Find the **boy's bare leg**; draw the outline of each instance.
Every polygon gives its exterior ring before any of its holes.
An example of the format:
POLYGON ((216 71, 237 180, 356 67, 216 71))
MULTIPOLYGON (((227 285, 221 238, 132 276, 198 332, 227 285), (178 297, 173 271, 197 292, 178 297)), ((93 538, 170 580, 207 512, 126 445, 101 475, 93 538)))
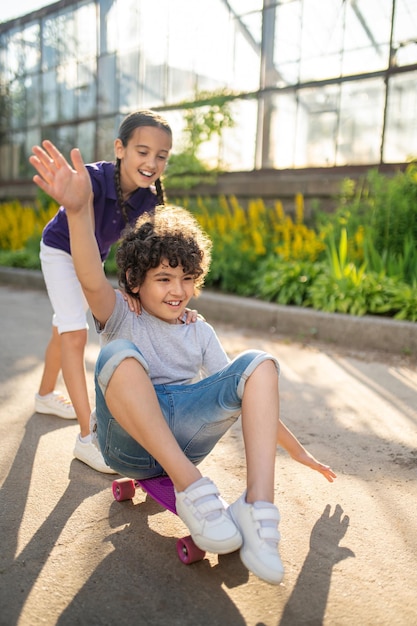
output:
POLYGON ((241 534, 228 514, 215 486, 209 478, 202 478, 201 473, 187 458, 179 446, 163 416, 152 384, 145 371, 135 358, 126 358, 116 369, 107 385, 106 400, 109 410, 122 427, 158 461, 172 480, 176 493, 176 507, 178 515, 189 528, 191 536, 200 549, 222 554, 235 551, 241 547, 242 541, 241 534))
POLYGON ((242 428, 245 446, 247 469, 247 490, 246 501, 252 503, 257 501, 274 502, 274 477, 279 417, 279 399, 278 376, 276 366, 272 360, 266 360, 261 363, 250 376, 245 385, 242 403, 242 428))
POLYGON ((193 483, 201 478, 201 473, 185 455, 179 446, 168 426, 163 416, 152 384, 146 372, 136 359, 128 358, 121 362, 113 374, 108 384, 106 392, 106 402, 110 411, 119 424, 159 462, 171 479, 177 492, 182 492, 193 483))

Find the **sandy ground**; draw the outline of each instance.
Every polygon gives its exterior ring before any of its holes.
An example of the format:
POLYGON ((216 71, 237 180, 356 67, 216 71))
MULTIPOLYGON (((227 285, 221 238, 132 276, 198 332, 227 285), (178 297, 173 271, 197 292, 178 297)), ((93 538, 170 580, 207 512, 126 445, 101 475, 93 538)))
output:
MULTIPOLYGON (((3 449, 0 458, 0 626, 75 625, 226 625, 277 626, 317 625, 336 626, 410 626, 417 623, 417 366, 409 359, 373 353, 353 352, 316 344, 304 345, 217 324, 218 333, 231 355, 249 347, 263 348, 278 356, 282 367, 281 384, 282 418, 314 455, 332 466, 339 476, 334 484, 327 483, 322 476, 293 462, 279 449, 276 462, 276 502, 282 515, 280 552, 287 572, 283 583, 276 588, 261 581, 244 569, 237 553, 221 557, 209 554, 202 562, 185 567, 175 556, 175 539, 186 533, 181 521, 138 492, 132 501, 117 504, 111 494, 112 476, 98 474, 71 457, 77 429, 76 423, 33 413, 33 398, 41 375, 43 354, 49 335, 50 306, 45 292, 0 287, 0 313, 2 324, 0 374, 0 435, 3 449)), ((245 487, 245 464, 239 423, 227 434, 201 468, 216 481, 226 499, 235 500, 245 487)), ((91 333, 86 359, 92 399, 92 370, 98 350, 97 338, 91 333)))

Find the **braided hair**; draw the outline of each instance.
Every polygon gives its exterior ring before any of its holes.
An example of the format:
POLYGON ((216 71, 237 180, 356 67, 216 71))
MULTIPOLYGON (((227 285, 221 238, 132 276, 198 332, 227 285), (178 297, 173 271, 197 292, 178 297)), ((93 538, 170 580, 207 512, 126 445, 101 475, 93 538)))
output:
MULTIPOLYGON (((172 131, 167 121, 162 116, 155 112, 150 110, 141 110, 130 114, 123 120, 119 128, 118 137, 125 148, 135 129, 139 127, 146 127, 148 126, 162 129, 172 138, 172 131)), ((121 160, 116 158, 114 178, 117 196, 119 205, 126 223, 128 223, 128 219, 126 201, 123 196, 121 185, 121 179, 120 168, 121 160)), ((165 205, 166 200, 164 187, 162 181, 158 178, 155 182, 156 193, 158 201, 158 205, 165 205)))

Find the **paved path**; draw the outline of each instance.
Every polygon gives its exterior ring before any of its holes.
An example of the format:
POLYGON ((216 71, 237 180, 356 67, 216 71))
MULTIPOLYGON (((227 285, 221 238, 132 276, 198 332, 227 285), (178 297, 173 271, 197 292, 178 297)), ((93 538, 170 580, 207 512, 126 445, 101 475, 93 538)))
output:
MULTIPOLYGON (((409 626, 416 623, 417 609, 417 370, 412 361, 367 353, 349 353, 316 345, 305 346, 254 332, 218 326, 219 334, 231 355, 253 345, 276 353, 282 366, 281 389, 283 418, 315 455, 332 465, 339 477, 333 485, 290 460, 282 450, 277 452, 276 501, 281 511, 281 553, 287 572, 282 586, 272 587, 247 572, 236 554, 219 557, 210 554, 203 562, 186 567, 175 556, 175 539, 185 531, 181 522, 138 493, 130 503, 113 502, 110 476, 100 475, 71 457, 77 424, 33 413, 33 398, 41 375, 43 354, 49 335, 51 311, 46 293, 4 286, 0 287, 1 349, 0 374, 0 438, 3 448, 0 457, 0 625, 121 626, 211 626, 215 625, 286 626, 308 625, 345 626, 409 626)), ((237 425, 222 441, 202 467, 219 485, 225 498, 232 500, 244 489, 244 461, 240 429, 237 425)), ((89 384, 92 398, 92 370, 99 346, 92 333, 87 353, 89 384)))

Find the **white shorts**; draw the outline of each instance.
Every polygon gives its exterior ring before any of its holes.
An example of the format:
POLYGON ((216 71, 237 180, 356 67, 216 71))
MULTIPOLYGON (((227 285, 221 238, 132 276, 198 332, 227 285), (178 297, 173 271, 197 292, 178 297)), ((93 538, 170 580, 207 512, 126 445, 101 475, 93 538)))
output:
POLYGON ((41 240, 40 251, 40 257, 43 275, 49 297, 54 313, 52 320, 52 324, 57 327, 59 334, 88 328, 86 315, 89 307, 76 274, 71 255, 63 251, 46 245, 41 240))

